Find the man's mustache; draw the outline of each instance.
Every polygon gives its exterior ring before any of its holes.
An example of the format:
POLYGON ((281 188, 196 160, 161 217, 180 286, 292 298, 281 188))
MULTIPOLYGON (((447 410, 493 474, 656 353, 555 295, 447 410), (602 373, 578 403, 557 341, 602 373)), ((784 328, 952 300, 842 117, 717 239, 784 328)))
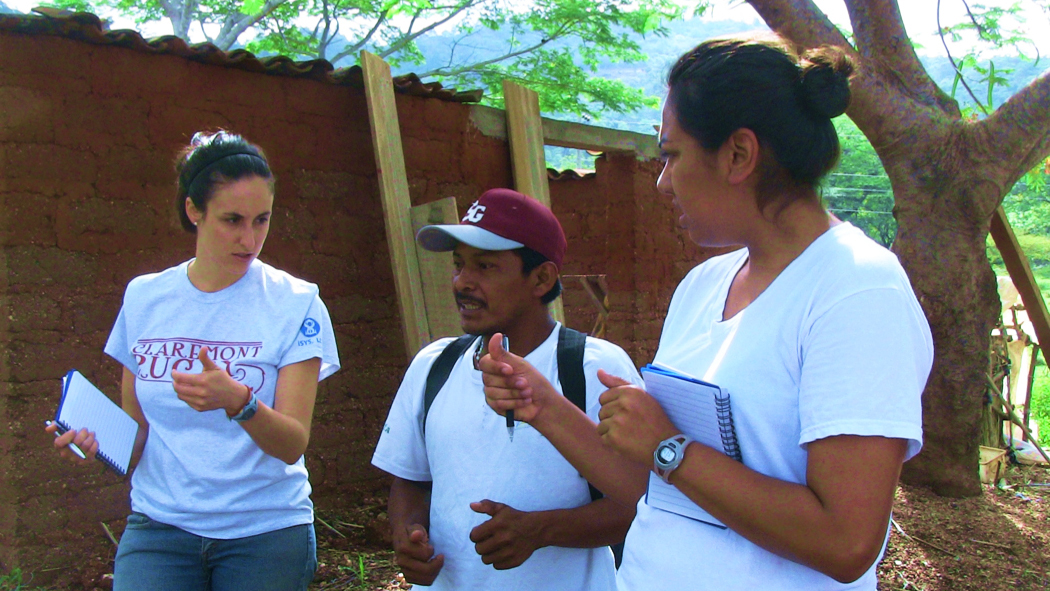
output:
POLYGON ((456 302, 461 305, 468 302, 474 303, 481 307, 486 307, 485 302, 479 299, 457 292, 455 292, 454 295, 456 302))

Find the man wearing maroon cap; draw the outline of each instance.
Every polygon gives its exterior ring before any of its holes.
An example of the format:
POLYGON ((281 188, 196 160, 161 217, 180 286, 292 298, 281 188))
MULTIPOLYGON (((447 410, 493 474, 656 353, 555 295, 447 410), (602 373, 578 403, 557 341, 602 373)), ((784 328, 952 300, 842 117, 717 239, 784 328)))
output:
MULTIPOLYGON (((547 305, 562 293, 559 275, 567 244, 559 221, 548 208, 533 199, 509 189, 491 189, 472 204, 458 225, 435 225, 422 228, 416 238, 423 249, 454 252, 453 288, 463 330, 477 339, 441 339, 421 350, 412 361, 397 393, 371 463, 394 476, 388 512, 397 560, 409 582, 450 590, 610 590, 615 587, 613 557, 607 545, 622 541, 635 510, 605 498, 593 500, 587 483, 548 441, 523 422, 510 435, 505 420, 487 406, 476 360, 483 356, 490 336, 500 332, 508 338, 510 350, 542 369, 553 384, 560 384, 558 361, 564 331, 549 313, 547 305), (423 402, 429 374, 447 347, 452 352, 458 341, 466 348, 446 362, 454 365, 429 406, 423 402)), ((617 345, 586 336, 582 361, 586 413, 596 420, 603 387, 596 375, 599 368, 639 384, 641 380, 630 358, 617 345)))

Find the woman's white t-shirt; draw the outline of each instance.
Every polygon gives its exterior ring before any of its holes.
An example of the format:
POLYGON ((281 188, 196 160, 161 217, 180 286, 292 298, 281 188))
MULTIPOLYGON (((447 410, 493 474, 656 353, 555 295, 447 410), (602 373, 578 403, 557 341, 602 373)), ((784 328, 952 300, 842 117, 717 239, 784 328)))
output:
POLYGON ((137 277, 127 286, 123 304, 104 351, 136 375, 136 396, 150 429, 142 457, 132 476, 131 509, 200 536, 223 539, 244 537, 313 522, 311 491, 303 458, 290 465, 263 452, 240 425, 228 419, 223 409, 199 413, 177 397, 172 385, 171 371, 198 373, 203 369, 196 355, 206 346, 213 361, 236 380, 249 386, 263 404, 273 407, 278 371, 284 366, 314 358, 321 358, 320 381, 340 368, 330 316, 315 286, 255 259, 242 279, 222 290, 209 294, 194 287, 187 277, 189 261, 159 273, 137 277))
MULTIPOLYGON (((746 249, 709 259, 689 273, 676 290, 666 319, 655 361, 707 379, 728 390, 744 464, 760 473, 792 483, 806 483, 807 443, 835 435, 881 436, 908 440, 907 459, 917 454, 922 445, 921 395, 931 368, 933 349, 929 326, 897 257, 845 222, 828 230, 795 259, 756 300, 729 320, 721 320, 730 284, 748 257, 746 249), (726 341, 725 353, 717 367, 711 367, 726 341)), ((643 497, 626 541, 625 556, 617 577, 621 591, 684 589, 728 591, 783 590, 807 591, 876 588, 875 564, 858 581, 843 585, 819 572, 766 551, 733 532, 647 506, 643 497)))

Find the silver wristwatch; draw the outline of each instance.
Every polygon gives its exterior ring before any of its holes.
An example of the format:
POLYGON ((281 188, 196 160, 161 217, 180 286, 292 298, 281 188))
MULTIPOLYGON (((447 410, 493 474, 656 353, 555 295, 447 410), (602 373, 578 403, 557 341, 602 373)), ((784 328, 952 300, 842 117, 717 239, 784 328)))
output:
POLYGON ((659 444, 653 454, 654 464, 654 471, 664 482, 668 482, 671 473, 679 466, 683 459, 687 446, 695 440, 684 434, 681 433, 664 440, 659 444))

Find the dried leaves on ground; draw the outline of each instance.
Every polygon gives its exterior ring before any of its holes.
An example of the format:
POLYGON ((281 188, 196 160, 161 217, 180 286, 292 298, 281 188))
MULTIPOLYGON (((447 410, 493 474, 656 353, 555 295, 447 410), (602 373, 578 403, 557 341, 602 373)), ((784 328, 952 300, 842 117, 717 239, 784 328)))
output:
MULTIPOLYGON (((964 499, 941 498, 926 489, 903 485, 898 489, 894 510, 894 523, 886 555, 878 569, 880 591, 1045 591, 1050 589, 1050 478, 1050 468, 1011 466, 1000 486, 985 486, 980 496, 964 499)), ((367 498, 351 507, 317 508, 318 568, 311 591, 392 591, 412 588, 399 574, 390 549, 389 525, 385 512, 386 498, 367 498)), ((82 570, 46 584, 29 565, 23 565, 19 578, 22 589, 104 590, 112 587, 112 555, 78 558, 82 570)), ((10 587, 0 578, 0 591, 10 587)))
MULTIPOLYGON (((1050 486, 1050 468, 1011 466, 1002 487, 986 486, 979 497, 954 499, 937 496, 927 489, 902 485, 898 491, 894 509, 894 524, 886 555, 878 569, 880 591, 1043 591, 1050 589, 1050 486)), ((411 588, 399 574, 390 547, 384 499, 368 499, 361 507, 346 511, 320 511, 317 527, 320 566, 311 590, 340 591, 390 591, 411 588)))
POLYGON ((985 486, 981 496, 964 499, 940 498, 924 488, 902 486, 898 491, 894 509, 894 527, 886 555, 879 568, 879 590, 910 591, 1044 591, 1050 588, 1050 472, 1047 468, 1012 466, 1001 486, 985 486))

